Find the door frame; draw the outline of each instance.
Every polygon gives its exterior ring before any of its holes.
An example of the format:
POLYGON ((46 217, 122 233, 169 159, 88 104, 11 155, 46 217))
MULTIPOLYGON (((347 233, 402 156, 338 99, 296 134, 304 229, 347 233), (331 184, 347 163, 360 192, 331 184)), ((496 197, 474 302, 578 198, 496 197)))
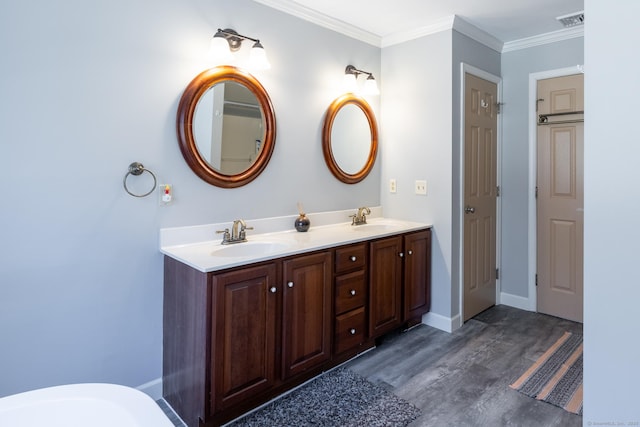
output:
POLYGON ((537 293, 535 279, 537 271, 537 204, 535 194, 535 190, 537 179, 537 114, 536 110, 537 90, 537 86, 538 80, 560 77, 584 73, 584 65, 578 65, 576 66, 556 69, 533 73, 529 73, 529 156, 528 201, 529 205, 528 214, 528 251, 529 255, 528 264, 528 304, 520 308, 535 312, 537 312, 537 293))
MULTIPOLYGON (((461 211, 464 204, 465 162, 465 77, 467 73, 496 84, 497 88, 497 102, 502 106, 502 78, 466 63, 461 62, 460 85, 460 102, 459 145, 460 149, 459 158, 458 209, 454 210, 454 225, 457 221, 460 232, 458 238, 458 252, 457 256, 458 268, 458 285, 459 299, 458 316, 452 320, 454 330, 460 327, 464 324, 464 241, 464 216, 461 211)), ((496 184, 501 187, 502 142, 502 112, 497 117, 497 135, 496 184)), ((501 262, 501 197, 496 198, 496 268, 500 268, 501 262)), ((496 279, 496 304, 500 303, 500 279, 496 279)))

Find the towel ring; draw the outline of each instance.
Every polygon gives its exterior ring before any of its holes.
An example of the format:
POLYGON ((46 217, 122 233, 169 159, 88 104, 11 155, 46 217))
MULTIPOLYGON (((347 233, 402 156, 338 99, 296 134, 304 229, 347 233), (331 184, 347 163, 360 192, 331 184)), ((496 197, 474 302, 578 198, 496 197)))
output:
POLYGON ((127 193, 132 196, 141 198, 150 195, 155 189, 157 185, 157 181, 156 177, 154 173, 148 169, 144 168, 142 164, 138 162, 134 162, 129 165, 127 174, 124 176, 123 183, 124 188, 127 193), (129 175, 139 176, 145 171, 149 173, 153 177, 154 183, 152 188, 146 193, 140 195, 132 193, 127 186, 127 179, 129 175))

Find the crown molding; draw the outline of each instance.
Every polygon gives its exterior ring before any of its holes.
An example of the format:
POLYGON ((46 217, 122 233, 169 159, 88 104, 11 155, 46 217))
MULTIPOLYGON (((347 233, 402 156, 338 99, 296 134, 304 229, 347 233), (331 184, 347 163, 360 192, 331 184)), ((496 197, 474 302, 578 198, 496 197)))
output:
POLYGON ((500 53, 503 47, 503 42, 490 34, 480 29, 456 15, 451 15, 434 22, 430 25, 407 31, 392 34, 383 38, 382 43, 382 47, 386 47, 444 31, 452 29, 500 53))
POLYGON ((572 27, 556 31, 534 36, 505 43, 502 49, 503 53, 547 44, 575 38, 584 37, 584 25, 579 25, 581 26, 572 27))
POLYGON ((500 53, 518 50, 584 36, 584 26, 582 25, 508 42, 504 42, 455 15, 448 16, 423 27, 395 33, 382 37, 316 11, 289 0, 252 0, 256 2, 326 28, 380 48, 391 46, 440 32, 452 29, 500 53))
POLYGON ((382 40, 381 47, 386 47, 398 44, 447 30, 452 29, 454 24, 455 16, 453 15, 438 20, 426 26, 421 27, 405 31, 394 33, 384 37, 382 40))
POLYGON ((502 51, 504 43, 497 38, 472 24, 457 16, 455 16, 453 27, 453 29, 490 48, 499 53, 502 51))
POLYGON ((381 47, 381 38, 377 35, 323 14, 296 3, 289 0, 253 0, 256 2, 281 11, 320 26, 337 32, 372 45, 377 47, 381 47))

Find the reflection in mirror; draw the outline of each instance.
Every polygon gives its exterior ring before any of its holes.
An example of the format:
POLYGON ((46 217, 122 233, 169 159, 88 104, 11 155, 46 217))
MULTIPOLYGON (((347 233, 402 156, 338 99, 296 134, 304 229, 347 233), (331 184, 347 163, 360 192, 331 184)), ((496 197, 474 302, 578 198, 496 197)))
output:
POLYGON ((211 184, 226 188, 232 188, 244 185, 252 181, 263 171, 271 157, 275 143, 275 118, 271 102, 265 89, 253 76, 242 70, 228 66, 221 66, 204 71, 192 80, 185 90, 178 105, 177 124, 177 133, 181 151, 187 163, 197 176, 211 184))
POLYGON ((367 118, 359 107, 353 104, 348 104, 341 108, 334 120, 331 132, 331 150, 338 167, 346 173, 352 175, 357 173, 366 165, 369 155, 371 144, 371 134, 367 118))
POLYGON ((350 184, 359 182, 367 176, 374 165, 377 153, 377 125, 373 111, 367 102, 363 99, 350 93, 342 96, 333 101, 327 110, 323 130, 323 152, 327 165, 334 176, 343 182, 350 184))
POLYGON ((233 175, 243 172, 253 164, 260 152, 264 136, 262 112, 255 96, 244 86, 234 82, 223 82, 213 86, 205 92, 198 102, 194 116, 193 125, 194 138, 200 154, 214 169, 226 175, 233 175))

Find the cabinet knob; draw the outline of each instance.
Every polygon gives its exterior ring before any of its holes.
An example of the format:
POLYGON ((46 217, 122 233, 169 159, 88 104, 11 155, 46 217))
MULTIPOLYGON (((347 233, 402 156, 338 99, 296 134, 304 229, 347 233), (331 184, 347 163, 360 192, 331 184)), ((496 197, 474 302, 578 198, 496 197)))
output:
POLYGON ((356 333, 356 329, 355 328, 351 328, 350 330, 350 334, 353 335, 357 334, 356 333))
POLYGON ((356 295, 356 290, 353 290, 353 288, 350 292, 351 295, 354 296, 356 295))
POLYGON ((293 288, 294 284, 292 281, 289 281, 287 284, 287 285, 289 288, 293 288))
POLYGON ((273 287, 270 288, 270 292, 272 293, 276 293, 277 289, 274 285, 273 287))
POLYGON ((410 249, 408 252, 408 255, 412 255, 413 253, 412 249, 411 251, 410 249))
POLYGON ((399 255, 399 257, 403 258, 404 257, 404 253, 402 252, 400 252, 399 255))
POLYGON ((357 260, 357 257, 355 256, 351 256, 350 259, 353 263, 354 262, 357 260))

